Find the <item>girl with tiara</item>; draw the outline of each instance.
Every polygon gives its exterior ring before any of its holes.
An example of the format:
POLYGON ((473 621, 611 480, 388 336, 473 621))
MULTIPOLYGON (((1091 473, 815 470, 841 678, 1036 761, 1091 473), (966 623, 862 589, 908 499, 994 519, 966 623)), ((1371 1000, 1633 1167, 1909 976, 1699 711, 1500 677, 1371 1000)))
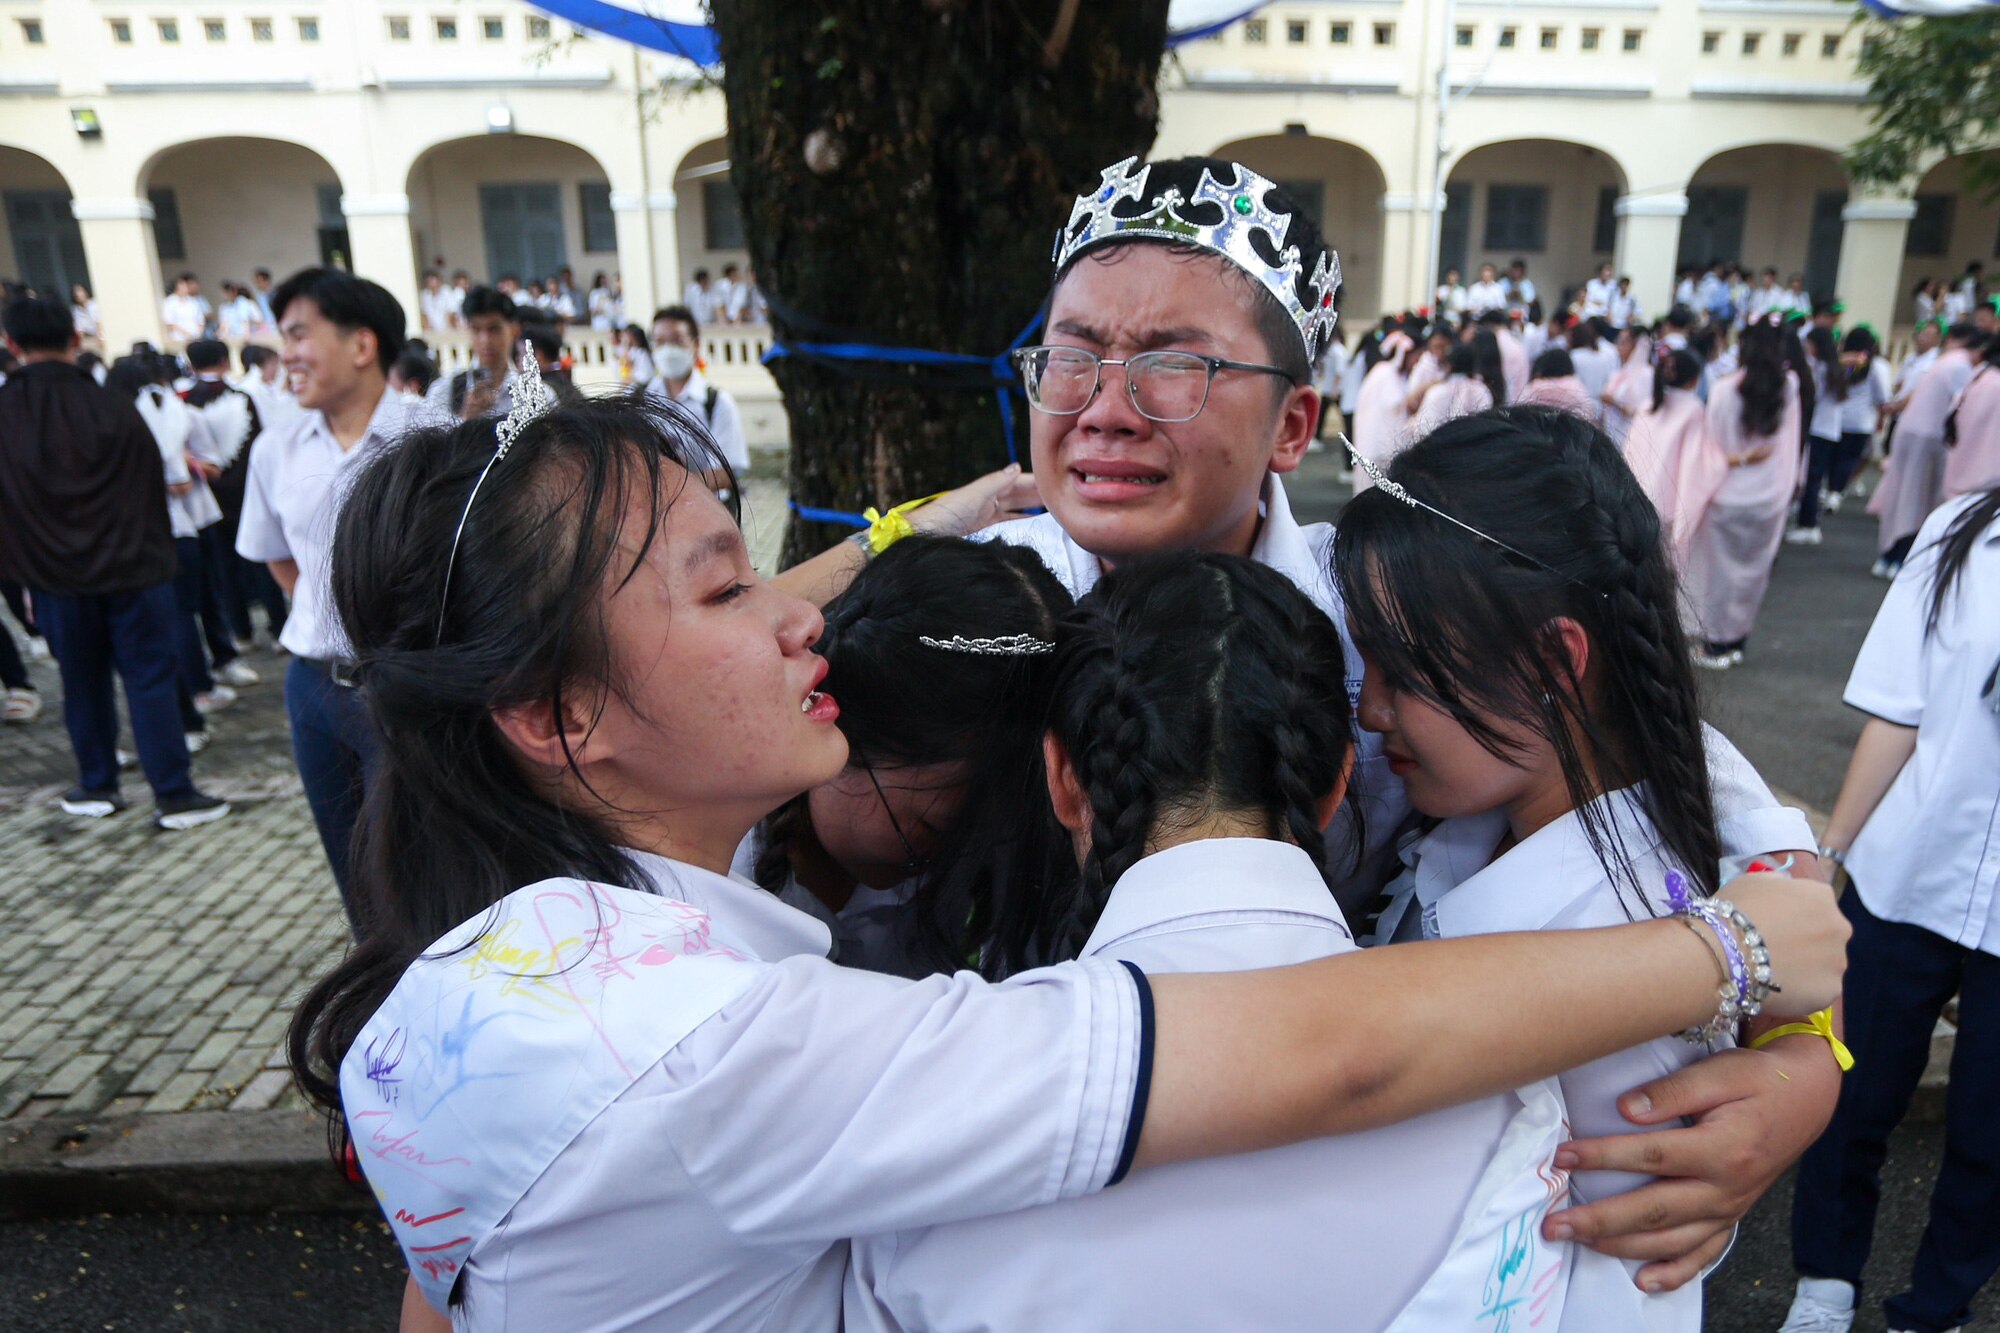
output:
MULTIPOLYGON (((1399 457, 1385 481, 1347 507, 1336 535, 1335 564, 1365 669, 1358 724, 1378 732, 1415 808, 1437 822, 1403 846, 1404 867, 1375 931, 1379 942, 1479 936, 1503 930, 1561 931, 1665 915, 1716 892, 1725 837, 1717 825, 1696 691, 1678 620, 1676 588, 1654 508, 1606 436, 1567 413, 1519 407, 1452 422, 1399 457)), ((1659 1037, 1560 1075, 1570 1124, 1581 1139, 1633 1130, 1616 1105, 1625 1092, 1731 1043, 1732 1023, 1719 1021, 1682 1037, 1659 1037)), ((1579 1249, 1568 1280, 1563 1329, 1699 1330, 1699 1286, 1651 1296, 1634 1282, 1640 1265, 1579 1249)), ((1624 1192, 1649 1178, 1580 1171, 1572 1189, 1585 1202, 1624 1192)))
POLYGON ((1709 394, 1706 420, 1709 437, 1730 468, 1693 533, 1688 568, 1688 591, 1695 631, 1704 639, 1694 661, 1708 669, 1725 669, 1740 664, 1768 586, 1799 474, 1803 410, 1799 380, 1783 365, 1785 334, 1774 322, 1762 321, 1747 326, 1740 339, 1743 368, 1716 381, 1709 394))
MULTIPOLYGON (((1705 943, 1680 922, 1646 922, 1590 937, 1468 941, 1229 976, 1157 978, 1107 959, 1083 959, 993 985, 968 972, 911 982, 829 964, 827 928, 727 872, 734 851, 759 818, 840 773, 848 760, 811 606, 758 580, 732 515, 699 481, 717 455, 687 419, 625 401, 552 405, 528 362, 510 415, 417 432, 360 462, 335 528, 332 591, 381 747, 355 846, 359 943, 303 1001, 290 1036, 291 1067, 338 1124, 408 1259, 419 1297, 463 1328, 813 1329, 835 1327, 848 1238, 998 1213, 1095 1192, 1140 1169, 1392 1122, 1496 1093, 1715 1014, 1719 947, 1752 945, 1741 926, 1705 943), (1530 1028, 1517 1015, 1551 1005, 1564 1021, 1530 1028)), ((1816 1008, 1837 993, 1843 931, 1830 900, 1753 878, 1738 899, 1768 937, 1788 1013, 1816 1008)))
MULTIPOLYGON (((1537 1223, 1561 1192, 1553 1155, 1563 1135, 1561 1099, 1548 1081, 1389 1127, 1227 1160, 1176 1165, 1100 1195, 1021 1212, 855 1241, 844 1324, 852 1332, 1064 1333, 1114 1329, 1251 1329, 1434 1330, 1472 1328, 1517 1303, 1552 1321, 1560 1313, 1567 1246, 1543 1241, 1537 1223), (1520 1243, 1506 1277, 1489 1280, 1503 1231, 1520 1243)), ((1241 970, 1352 954, 1356 946, 1324 876, 1325 828, 1340 803, 1354 755, 1339 631, 1284 574, 1236 555, 1180 553, 1118 566, 1064 620, 1057 637, 1047 749, 1048 793, 1083 871, 1051 897, 1062 957, 1121 961, 1154 975, 1241 970)), ((1397 1003, 1381 994, 1342 1015, 1345 1023, 1372 1024, 1368 1005, 1397 1003)))
POLYGON ((1073 599, 1040 558, 1025 546, 910 536, 875 558, 828 608, 817 650, 829 665, 823 689, 841 702, 840 727, 849 744, 848 763, 839 776, 782 805, 742 844, 734 868, 789 904, 823 919, 834 934, 836 962, 908 978, 973 966, 995 979, 1049 958, 1050 929, 1027 895, 1006 892, 1074 877, 1069 849, 1048 818, 1041 763, 1051 656, 1034 648, 1049 641, 1073 599), (963 645, 984 640, 1017 650, 967 651, 963 645))

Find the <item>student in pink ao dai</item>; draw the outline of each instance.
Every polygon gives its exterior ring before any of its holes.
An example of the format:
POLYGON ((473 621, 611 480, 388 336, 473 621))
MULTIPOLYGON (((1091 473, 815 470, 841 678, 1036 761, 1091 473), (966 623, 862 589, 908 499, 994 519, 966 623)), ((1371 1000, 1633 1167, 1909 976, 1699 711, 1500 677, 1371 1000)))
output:
POLYGON ((1985 359, 1959 394, 1955 410, 1955 441, 1947 445, 1943 477, 1943 497, 1947 499, 2000 485, 2000 340, 1989 345, 1985 359))
MULTIPOLYGON (((1383 359, 1369 371, 1362 384, 1353 418, 1353 441, 1363 456, 1385 468, 1401 444, 1408 417, 1406 398, 1408 391, 1407 371, 1417 347, 1409 336, 1400 332, 1388 335, 1381 344, 1383 359)), ((1357 493, 1369 484, 1365 471, 1356 473, 1354 484, 1357 493)))
POLYGON ((1695 391, 1702 373, 1700 360, 1685 349, 1675 349, 1663 358, 1657 370, 1655 402, 1633 422, 1625 447, 1626 461, 1660 514, 1676 571, 1685 579, 1695 531, 1730 472, 1728 459, 1712 441, 1707 430, 1707 408, 1695 391))
POLYGON ((1717 490, 1692 538, 1686 589, 1697 632, 1708 644, 1701 663, 1711 666, 1734 665, 1757 621, 1799 475, 1801 403, 1797 379, 1781 365, 1780 331, 1766 324, 1747 327, 1742 338, 1743 369, 1716 382, 1709 396, 1706 425, 1710 439, 1728 461, 1730 471, 1717 490))

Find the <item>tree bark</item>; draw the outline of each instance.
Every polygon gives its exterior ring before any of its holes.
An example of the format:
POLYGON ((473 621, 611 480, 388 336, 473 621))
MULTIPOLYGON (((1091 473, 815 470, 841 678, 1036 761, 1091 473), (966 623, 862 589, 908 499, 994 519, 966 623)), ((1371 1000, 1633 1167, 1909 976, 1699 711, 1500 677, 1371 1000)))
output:
MULTIPOLYGON (((712 17, 722 48, 733 179, 759 284, 801 323, 790 328, 775 308, 780 338, 790 341, 846 340, 992 357, 1000 354, 1032 318, 1047 293, 1051 246, 1073 196, 1095 183, 1104 165, 1148 150, 1158 127, 1156 81, 1165 46, 1167 0, 790 0, 713 0, 712 17)), ((791 426, 790 488, 798 504, 855 512, 943 490, 1004 462, 1006 452, 993 388, 951 388, 903 367, 868 365, 860 376, 794 357, 773 363, 791 426)), ((795 520, 787 530, 786 563, 822 549, 850 529, 795 520)), ((1017 411, 1017 445, 1025 462, 1025 414, 1017 411)))

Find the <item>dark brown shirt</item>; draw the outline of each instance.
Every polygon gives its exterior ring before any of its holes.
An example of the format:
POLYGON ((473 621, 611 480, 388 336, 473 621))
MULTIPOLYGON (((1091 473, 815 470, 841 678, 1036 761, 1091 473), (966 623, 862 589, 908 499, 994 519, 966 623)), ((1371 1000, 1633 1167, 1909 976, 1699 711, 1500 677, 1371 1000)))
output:
POLYGON ((41 592, 77 596, 132 591, 172 579, 176 561, 159 446, 135 406, 97 384, 87 371, 64 361, 26 364, 0 385, 0 576, 41 592))

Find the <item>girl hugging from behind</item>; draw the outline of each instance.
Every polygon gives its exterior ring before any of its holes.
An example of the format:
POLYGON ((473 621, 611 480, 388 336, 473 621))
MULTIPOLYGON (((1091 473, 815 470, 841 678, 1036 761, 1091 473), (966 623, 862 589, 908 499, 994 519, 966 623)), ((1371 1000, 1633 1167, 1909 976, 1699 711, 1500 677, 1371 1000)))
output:
MULTIPOLYGON (((1676 869, 1701 896, 1715 892, 1722 854, 1695 685, 1657 512, 1607 436, 1571 414, 1524 406, 1453 421, 1398 457, 1388 474, 1407 499, 1379 486, 1358 496, 1342 515, 1336 536, 1335 566, 1366 670, 1357 719, 1383 735, 1389 760, 1428 825, 1404 840, 1404 866, 1375 929, 1376 942, 1602 926, 1669 912, 1665 876, 1676 869)), ((1699 1283, 1660 1297, 1641 1294, 1630 1275, 1640 1267, 1578 1247, 1562 1325, 1569 1330, 1698 1330, 1701 1322, 1699 1283)), ((1634 1132, 1615 1107, 1620 1094, 1707 1055, 1705 1046, 1665 1037, 1571 1071, 1559 1079, 1577 1137, 1634 1132)), ((1579 1172, 1572 1188, 1585 1201, 1625 1191, 1646 1177, 1579 1172)), ((1525 1021, 1561 1022, 1561 1015, 1523 1015, 1525 1021)))

